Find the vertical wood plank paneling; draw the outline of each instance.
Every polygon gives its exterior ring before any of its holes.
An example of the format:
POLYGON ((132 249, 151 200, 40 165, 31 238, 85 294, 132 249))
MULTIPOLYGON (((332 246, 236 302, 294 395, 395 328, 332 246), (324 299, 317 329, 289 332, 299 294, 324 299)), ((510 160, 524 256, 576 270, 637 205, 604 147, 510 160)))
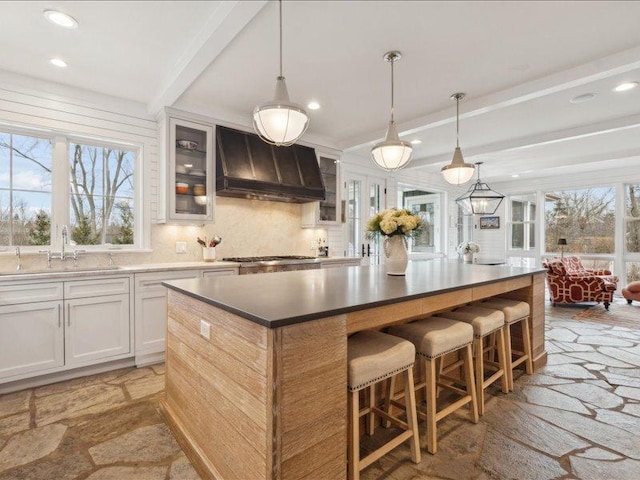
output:
POLYGON ((282 392, 281 417, 282 453, 282 480, 293 480, 305 478, 317 470, 338 475, 333 477, 316 477, 330 479, 344 479, 346 474, 346 419, 347 383, 346 315, 288 326, 282 328, 282 374, 280 386, 282 392))

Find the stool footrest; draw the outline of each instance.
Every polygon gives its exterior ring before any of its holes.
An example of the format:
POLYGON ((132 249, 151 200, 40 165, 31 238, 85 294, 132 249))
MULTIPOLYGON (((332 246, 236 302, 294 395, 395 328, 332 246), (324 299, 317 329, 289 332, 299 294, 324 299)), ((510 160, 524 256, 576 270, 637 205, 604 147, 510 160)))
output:
POLYGON ((413 436, 413 432, 409 431, 403 432, 380 448, 361 459, 359 462, 360 469, 363 469, 370 465, 395 448, 413 436))

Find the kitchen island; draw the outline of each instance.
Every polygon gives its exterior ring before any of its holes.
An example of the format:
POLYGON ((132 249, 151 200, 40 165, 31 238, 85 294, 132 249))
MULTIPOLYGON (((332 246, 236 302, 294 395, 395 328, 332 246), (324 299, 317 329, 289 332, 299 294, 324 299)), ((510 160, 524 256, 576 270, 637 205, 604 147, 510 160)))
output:
POLYGON ((530 327, 535 369, 547 362, 544 347, 544 270, 497 266, 484 266, 445 261, 411 263, 405 277, 387 276, 381 266, 290 272, 197 280, 178 280, 163 283, 169 288, 166 366, 166 397, 160 402, 164 417, 203 479, 346 479, 347 411, 347 335, 365 329, 376 329, 421 318, 474 301, 498 295, 524 300, 531 305, 530 327))

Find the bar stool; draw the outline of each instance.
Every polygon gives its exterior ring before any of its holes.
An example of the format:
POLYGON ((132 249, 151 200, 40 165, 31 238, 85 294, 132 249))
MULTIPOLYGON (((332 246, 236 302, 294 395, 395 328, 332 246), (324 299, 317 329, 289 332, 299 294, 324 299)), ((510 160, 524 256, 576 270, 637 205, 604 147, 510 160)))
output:
POLYGON ((478 304, 483 308, 490 308, 502 311, 505 317, 505 323, 504 327, 505 337, 505 354, 508 367, 508 376, 509 390, 513 391, 514 387, 513 374, 513 370, 520 364, 525 363, 526 374, 533 374, 532 353, 531 341, 529 329, 530 305, 526 302, 498 297, 492 297, 478 304), (511 327, 521 322, 521 329, 523 352, 513 352, 511 341, 511 327))
POLYGON ((508 394, 508 366, 506 362, 504 335, 505 318, 502 311, 473 305, 459 308, 453 311, 440 313, 439 316, 469 323, 473 327, 474 337, 474 355, 476 392, 478 399, 478 415, 484 415, 484 390, 497 381, 502 378, 502 391, 508 394), (497 350, 498 355, 498 364, 485 358, 485 353, 497 350), (488 346, 484 347, 484 339, 494 333, 497 333, 497 343, 489 342, 488 346), (494 368, 495 372, 485 379, 484 371, 487 366, 494 368))
POLYGON ((413 379, 413 366, 415 362, 415 348, 410 342, 376 331, 361 331, 349 337, 347 342, 348 350, 349 443, 348 448, 348 480, 358 480, 361 471, 384 455, 404 442, 410 439, 411 458, 416 464, 421 461, 413 379), (375 384, 403 373, 406 398, 406 423, 375 406, 375 384), (359 427, 360 417, 366 416, 367 434, 373 435, 375 427, 375 414, 397 425, 405 431, 398 435, 376 450, 363 458, 360 458, 360 442, 359 427), (369 387, 369 406, 360 410, 359 391, 369 387))
MULTIPOLYGON (((445 318, 435 317, 425 319, 402 325, 393 326, 388 329, 388 333, 408 340, 414 345, 418 355, 422 359, 425 379, 416 385, 416 390, 425 387, 426 405, 426 413, 418 411, 418 415, 426 420, 427 430, 427 450, 432 454, 437 453, 437 422, 465 405, 470 404, 470 415, 473 422, 478 423, 477 398, 474 382, 472 349, 471 345, 473 341, 473 329, 469 324, 445 318), (464 371, 464 390, 455 386, 460 380, 447 377, 447 383, 442 382, 445 377, 439 374, 436 363, 441 362, 444 355, 454 352, 462 353, 462 364, 464 371), (437 398, 439 387, 455 392, 460 396, 457 400, 438 411, 437 406, 437 398)), ((392 395, 395 389, 391 379, 385 406, 388 412, 392 407, 402 405, 395 401, 399 396, 392 395)))

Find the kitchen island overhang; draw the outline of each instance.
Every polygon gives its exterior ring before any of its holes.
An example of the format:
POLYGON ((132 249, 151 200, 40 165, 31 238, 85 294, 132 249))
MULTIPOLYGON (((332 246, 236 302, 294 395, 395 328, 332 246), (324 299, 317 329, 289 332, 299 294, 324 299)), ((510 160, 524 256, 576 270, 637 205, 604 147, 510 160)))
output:
POLYGON ((346 341, 348 334, 365 329, 375 329, 424 317, 474 301, 500 294, 526 301, 531 305, 530 329, 533 342, 534 365, 537 369, 547 361, 544 346, 544 270, 509 267, 483 266, 443 261, 411 263, 405 277, 388 277, 382 268, 367 267, 291 272, 190 281, 182 280, 167 282, 169 309, 166 366, 166 395, 161 405, 164 416, 192 461, 203 478, 346 478, 346 341), (203 321, 211 325, 210 340, 200 336, 200 325, 203 321))

